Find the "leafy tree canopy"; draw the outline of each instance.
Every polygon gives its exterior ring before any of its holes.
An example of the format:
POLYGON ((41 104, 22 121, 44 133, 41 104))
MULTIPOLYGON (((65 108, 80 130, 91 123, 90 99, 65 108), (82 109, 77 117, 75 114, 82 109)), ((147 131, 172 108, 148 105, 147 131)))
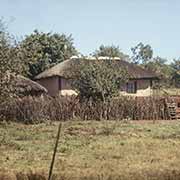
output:
POLYGON ((72 81, 73 86, 77 89, 80 96, 82 98, 88 99, 91 98, 94 100, 99 100, 103 101, 103 102, 112 97, 118 93, 121 85, 126 82, 129 76, 128 75, 126 70, 121 68, 117 65, 116 61, 110 60, 80 60, 80 61, 74 70, 75 75, 72 76, 76 78, 72 81))
POLYGON ((152 59, 153 55, 153 51, 150 45, 149 44, 145 45, 141 42, 140 43, 135 46, 136 47, 131 48, 131 50, 133 54, 132 59, 135 64, 145 64, 147 63, 152 59))
POLYGON ((38 74, 51 67, 69 58, 74 55, 77 55, 77 51, 74 46, 72 36, 66 36, 65 34, 59 35, 61 34, 55 34, 39 32, 36 29, 31 35, 27 36, 26 37, 20 44, 21 48, 21 53, 22 57, 25 61, 27 69, 26 74, 31 78, 32 78, 38 74))
POLYGON ((153 61, 148 62, 145 66, 146 69, 156 72, 157 76, 158 74, 161 80, 161 85, 165 86, 169 86, 171 85, 171 81, 173 76, 174 70, 168 63, 167 65, 167 59, 165 59, 160 57, 156 57, 151 60, 153 61))
POLYGON ((110 46, 106 46, 102 45, 93 53, 93 56, 98 57, 102 56, 107 57, 119 57, 121 59, 125 60, 129 60, 129 56, 125 54, 122 52, 121 51, 119 47, 120 46, 113 46, 115 45, 110 46))
POLYGON ((176 70, 177 70, 177 71, 180 75, 180 59, 176 60, 175 58, 171 64, 172 67, 176 70))
POLYGON ((173 80, 174 85, 178 88, 180 88, 180 59, 176 60, 175 58, 173 61, 173 63, 171 63, 171 67, 174 69, 173 76, 172 80, 173 80))
POLYGON ((2 103, 7 100, 9 100, 7 99, 15 94, 13 94, 11 93, 12 87, 12 79, 18 72, 18 74, 22 72, 23 70, 23 64, 20 57, 19 56, 19 47, 16 42, 14 38, 8 33, 3 21, 1 19, 0 21, 0 103, 2 103))

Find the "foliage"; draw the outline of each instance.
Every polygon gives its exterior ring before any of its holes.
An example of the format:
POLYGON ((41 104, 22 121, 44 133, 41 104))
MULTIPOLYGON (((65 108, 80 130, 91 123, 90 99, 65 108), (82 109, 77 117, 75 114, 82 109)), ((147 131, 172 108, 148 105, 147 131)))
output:
POLYGON ((179 74, 180 72, 180 59, 176 60, 175 58, 173 61, 173 63, 171 63, 171 65, 174 69, 178 71, 179 74))
POLYGON ((83 98, 87 99, 91 98, 94 100, 99 100, 104 101, 107 99, 112 97, 118 93, 119 91, 120 86, 126 82, 128 78, 128 75, 126 69, 121 69, 117 61, 113 60, 80 60, 78 64, 74 69, 74 74, 76 74, 72 77, 75 77, 72 82, 73 87, 77 90, 81 98, 83 98))
POLYGON ((171 66, 174 70, 173 74, 173 78, 172 79, 175 86, 175 87, 180 88, 180 59, 176 60, 174 60, 172 64, 171 62, 171 66))
POLYGON ((156 72, 156 74, 160 77, 161 81, 161 86, 167 87, 172 85, 171 82, 171 81, 173 77, 174 70, 171 66, 167 64, 167 59, 166 59, 159 57, 155 57, 157 58, 153 58, 153 60, 149 62, 145 65, 144 66, 146 69, 156 72))
POLYGON ((180 70, 179 60, 174 60, 174 62, 170 65, 168 64, 168 60, 160 57, 159 56, 154 58, 153 57, 153 51, 150 45, 144 45, 143 43, 139 43, 138 45, 133 48, 131 48, 133 54, 132 59, 135 64, 140 64, 142 67, 151 71, 154 71, 160 78, 160 83, 158 83, 158 86, 167 87, 174 86, 178 87, 180 83, 180 77, 179 68, 180 70))
POLYGON ((131 50, 133 54, 133 55, 132 59, 135 64, 145 64, 150 61, 153 56, 153 51, 150 45, 149 44, 145 45, 141 42, 138 44, 133 48, 131 48, 131 50))
POLYGON ((119 57, 121 59, 125 60, 129 60, 129 56, 125 54, 122 52, 121 51, 119 47, 120 46, 113 46, 115 45, 110 46, 106 46, 102 45, 93 53, 93 56, 98 57, 102 56, 105 57, 119 57))
POLYGON ((66 34, 59 35, 61 34, 55 34, 39 32, 36 30, 31 34, 27 36, 26 37, 20 44, 21 48, 21 55, 22 57, 25 61, 27 69, 26 74, 31 78, 35 77, 36 75, 53 66, 69 58, 73 55, 77 55, 77 51, 75 48, 73 44, 73 40, 71 35, 69 36, 64 35, 66 34))
POLYGON ((6 29, 1 19, 0 21, 0 101, 1 103, 7 100, 11 97, 15 95, 16 94, 11 93, 12 88, 13 84, 12 82, 15 75, 15 74, 20 73, 23 71, 23 64, 20 57, 19 56, 19 48, 16 42, 12 36, 10 36, 6 29))

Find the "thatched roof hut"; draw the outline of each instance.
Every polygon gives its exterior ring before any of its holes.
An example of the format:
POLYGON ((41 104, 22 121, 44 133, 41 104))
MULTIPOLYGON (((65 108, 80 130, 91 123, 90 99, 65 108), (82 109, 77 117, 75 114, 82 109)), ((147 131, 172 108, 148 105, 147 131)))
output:
POLYGON ((14 89, 19 95, 24 96, 38 96, 44 94, 48 93, 47 92, 46 88, 41 85, 40 84, 29 79, 23 76, 19 75, 18 75, 14 77, 13 84, 14 89))
MULTIPOLYGON (((39 83, 43 86, 48 90, 48 94, 52 96, 55 96, 59 94, 62 95, 77 95, 77 93, 72 86, 70 82, 71 80, 72 82, 76 75, 74 72, 79 70, 80 66, 78 66, 82 63, 87 63, 87 65, 91 65, 91 63, 97 63, 95 62, 101 60, 100 58, 97 59, 93 58, 89 59, 77 58, 76 59, 72 59, 66 60, 46 70, 35 77, 38 83, 39 83)), ((142 67, 126 61, 124 60, 113 58, 106 58, 106 57, 102 59, 104 61, 108 61, 108 63, 113 63, 115 66, 120 68, 126 70, 129 76, 129 81, 121 87, 120 86, 120 91, 127 95, 146 96, 150 96, 152 91, 151 92, 152 89, 153 81, 158 79, 158 77, 155 73, 148 70, 142 68, 142 67)))

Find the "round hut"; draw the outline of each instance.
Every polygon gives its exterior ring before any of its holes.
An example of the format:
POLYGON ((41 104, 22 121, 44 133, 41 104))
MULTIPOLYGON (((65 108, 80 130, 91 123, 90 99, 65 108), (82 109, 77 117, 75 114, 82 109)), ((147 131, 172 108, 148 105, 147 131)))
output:
POLYGON ((40 84, 29 79, 23 76, 19 75, 18 75, 14 77, 14 82, 13 80, 14 84, 13 82, 14 86, 14 89, 17 94, 21 96, 41 96, 43 94, 47 94, 47 92, 46 88, 41 85, 40 84))

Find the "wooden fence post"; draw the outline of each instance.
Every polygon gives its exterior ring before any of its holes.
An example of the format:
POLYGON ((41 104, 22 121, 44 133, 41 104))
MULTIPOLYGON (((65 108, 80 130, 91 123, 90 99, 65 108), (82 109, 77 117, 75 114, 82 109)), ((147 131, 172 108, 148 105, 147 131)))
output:
POLYGON ((55 145, 52 159, 50 167, 49 172, 48 180, 51 180, 53 169, 54 164, 55 160, 55 158, 57 150, 59 140, 60 136, 60 134, 62 125, 60 122, 58 129, 58 131, 55 145))

